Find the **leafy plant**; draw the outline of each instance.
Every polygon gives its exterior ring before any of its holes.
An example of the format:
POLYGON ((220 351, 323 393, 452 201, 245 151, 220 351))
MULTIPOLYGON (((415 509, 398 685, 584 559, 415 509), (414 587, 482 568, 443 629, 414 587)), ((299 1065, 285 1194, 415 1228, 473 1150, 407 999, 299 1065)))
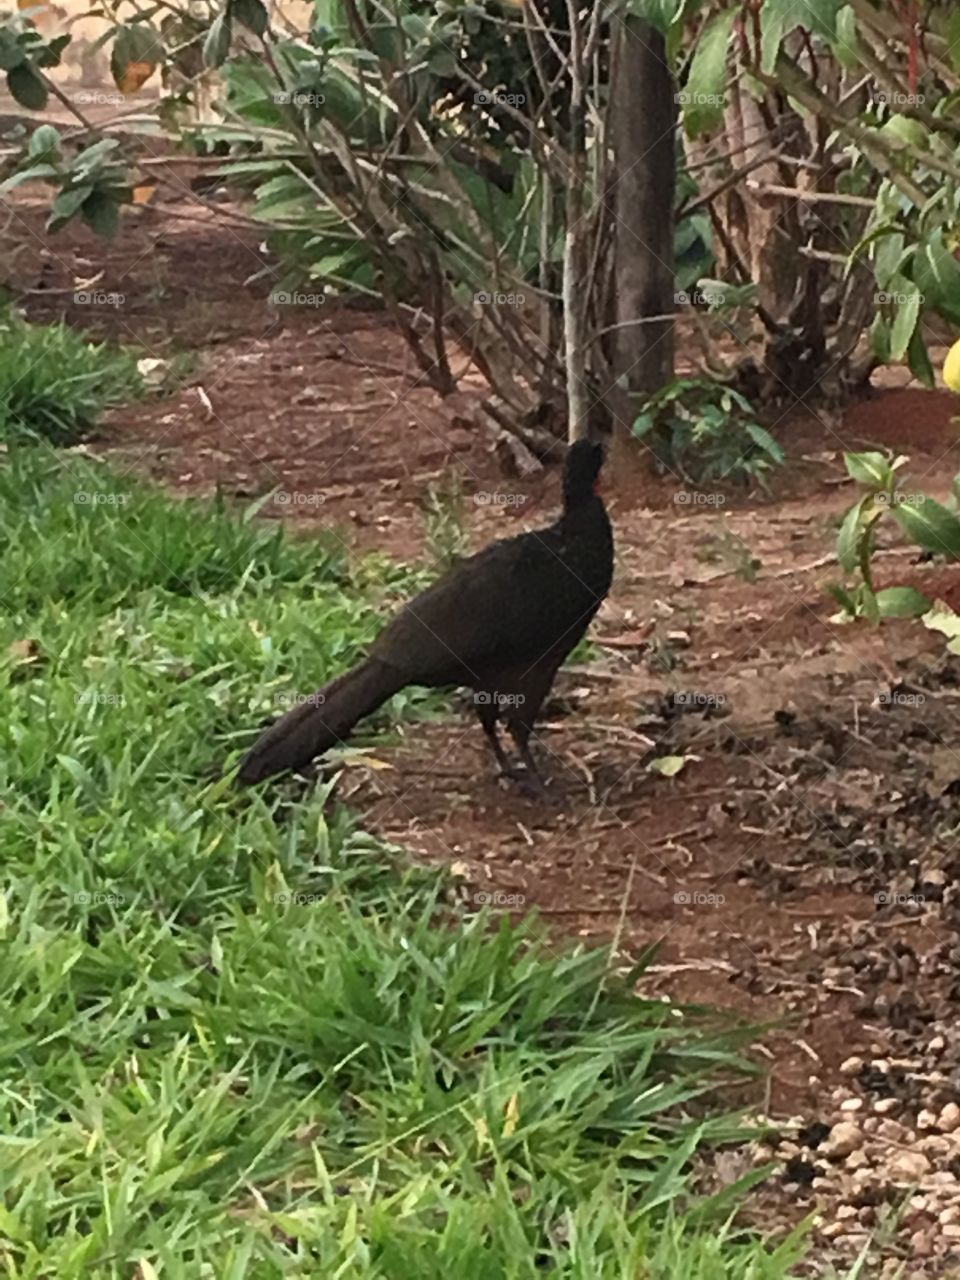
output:
POLYGON ((16 102, 29 110, 43 110, 48 101, 48 89, 42 72, 46 69, 58 66, 63 52, 71 39, 69 34, 60 35, 48 41, 24 13, 5 13, 0 18, 0 68, 5 74, 7 89, 16 102))
POLYGON ((729 386, 704 378, 676 379, 645 401, 633 425, 633 436, 649 443, 657 459, 691 484, 727 480, 738 482, 761 480, 772 465, 782 463, 785 457, 780 446, 767 430, 756 421, 753 408, 747 399, 729 386))
POLYGON ((128 167, 119 149, 120 143, 114 138, 103 138, 75 151, 65 150, 57 129, 50 125, 41 125, 31 135, 21 164, 13 175, 0 185, 0 194, 10 191, 24 182, 42 180, 58 187, 47 223, 47 230, 58 231, 77 215, 94 230, 104 236, 112 236, 118 227, 120 205, 131 202, 133 187, 128 167))
POLYGON ((464 498, 462 484, 459 474, 451 469, 441 482, 429 484, 424 501, 426 520, 427 544, 431 556, 439 568, 445 569, 454 565, 466 554, 469 544, 469 536, 465 526, 464 498))
POLYGON ((73 443, 93 426, 101 410, 109 404, 136 397, 142 391, 135 354, 106 345, 90 343, 67 325, 37 326, 29 324, 9 310, 0 314, 0 439, 42 437, 56 444, 73 443))
MULTIPOLYGON (((846 576, 858 578, 854 585, 831 585, 829 591, 843 608, 840 618, 866 617, 875 622, 884 617, 918 617, 930 610, 931 602, 916 588, 905 585, 875 590, 873 568, 877 530, 882 520, 893 519, 910 541, 926 551, 953 559, 960 558, 960 523, 954 510, 921 493, 905 493, 897 488, 899 473, 908 460, 905 456, 892 457, 877 451, 844 454, 848 474, 867 490, 845 515, 838 535, 837 558, 846 576)), ((955 508, 958 488, 955 480, 953 504, 955 508)))
POLYGON ((724 520, 718 520, 716 531, 694 550, 695 558, 704 562, 725 565, 727 570, 745 582, 752 584, 756 582, 759 571, 763 566, 761 561, 754 553, 743 537, 734 532, 724 520))

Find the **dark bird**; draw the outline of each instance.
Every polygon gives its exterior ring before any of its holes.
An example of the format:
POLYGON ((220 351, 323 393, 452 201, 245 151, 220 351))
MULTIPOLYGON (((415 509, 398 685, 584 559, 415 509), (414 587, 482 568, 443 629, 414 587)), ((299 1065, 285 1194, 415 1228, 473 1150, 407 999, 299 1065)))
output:
POLYGON ((544 787, 528 746, 535 719, 561 664, 583 635, 609 590, 613 569, 613 535, 606 509, 596 487, 604 456, 600 445, 581 439, 569 448, 564 471, 562 515, 551 527, 502 540, 460 563, 406 605, 385 627, 362 662, 309 697, 266 730, 243 759, 237 778, 251 784, 287 770, 298 770, 349 735, 356 723, 406 686, 466 686, 474 691, 475 711, 503 774, 541 794, 544 787), (496 723, 502 719, 515 743, 523 771, 511 765, 500 740, 496 723))

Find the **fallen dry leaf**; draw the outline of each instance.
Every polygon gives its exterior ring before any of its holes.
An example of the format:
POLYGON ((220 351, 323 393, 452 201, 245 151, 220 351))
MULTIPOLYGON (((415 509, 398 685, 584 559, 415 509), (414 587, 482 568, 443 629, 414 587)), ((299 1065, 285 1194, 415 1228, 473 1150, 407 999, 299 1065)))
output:
POLYGON ((596 637, 595 643, 603 647, 618 649, 634 648, 646 642, 652 626, 651 624, 642 628, 632 631, 622 633, 618 636, 612 637, 596 637))
POLYGON ((391 770, 395 767, 388 762, 372 756, 356 754, 345 755, 341 761, 344 766, 352 767, 365 766, 375 770, 391 770))
POLYGON ((137 361, 137 370, 144 383, 150 387, 160 387, 166 379, 169 369, 169 363, 165 360, 157 358, 143 358, 137 361))
POLYGON ((19 664, 34 662, 39 658, 39 650, 35 641, 31 639, 22 639, 12 642, 8 647, 7 653, 19 664))

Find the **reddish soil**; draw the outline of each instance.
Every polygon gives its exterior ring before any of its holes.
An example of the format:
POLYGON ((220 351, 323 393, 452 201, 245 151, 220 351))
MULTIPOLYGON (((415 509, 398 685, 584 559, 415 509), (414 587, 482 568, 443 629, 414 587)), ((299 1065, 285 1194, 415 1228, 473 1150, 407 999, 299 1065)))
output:
MULTIPOLYGON (((643 989, 664 998, 724 1006, 753 1021, 783 1020, 763 1046, 771 1071, 769 1113, 820 1116, 843 1059, 956 1013, 947 961, 959 925, 950 891, 960 868, 956 700, 960 695, 960 663, 921 624, 838 625, 822 584, 839 576, 830 559, 839 520, 855 495, 841 461, 844 448, 888 447, 911 455, 904 485, 943 495, 960 464, 957 399, 909 387, 879 390, 844 416, 795 416, 774 428, 792 457, 772 494, 723 491, 704 504, 687 502, 684 486, 639 471, 612 479, 609 503, 619 542, 616 584, 594 627, 597 657, 562 674, 539 733, 538 748, 550 778, 549 801, 537 803, 495 779, 469 709, 457 706, 445 720, 406 725, 399 745, 377 744, 376 756, 390 768, 346 768, 339 790, 371 828, 424 858, 452 865, 469 898, 537 910, 549 945, 614 937, 624 966, 655 941, 660 949, 643 989), (650 770, 652 760, 685 755, 687 765, 673 778, 650 770), (887 953, 914 956, 913 970, 860 962, 887 953), (948 882, 939 898, 922 889, 934 871, 948 882), (922 986, 905 980, 918 966, 929 974, 922 986)), ((278 490, 263 514, 305 530, 333 527, 350 546, 408 558, 426 554, 424 493, 454 472, 463 481, 468 532, 475 546, 545 519, 556 503, 557 475, 505 480, 486 440, 418 380, 403 343, 381 314, 342 306, 271 308, 266 301, 276 275, 253 230, 236 219, 228 232, 190 196, 179 168, 162 176, 156 205, 132 212, 109 252, 82 228, 46 237, 41 202, 22 195, 7 235, 26 244, 13 263, 14 283, 32 319, 63 318, 94 333, 139 343, 151 357, 197 352, 196 364, 163 397, 114 412, 94 450, 187 493, 223 491, 243 499, 278 490), (117 308, 76 305, 72 290, 102 271, 95 288, 125 295, 117 308)), ((889 523, 877 568, 882 584, 911 582, 960 609, 960 570, 921 564, 889 523)))

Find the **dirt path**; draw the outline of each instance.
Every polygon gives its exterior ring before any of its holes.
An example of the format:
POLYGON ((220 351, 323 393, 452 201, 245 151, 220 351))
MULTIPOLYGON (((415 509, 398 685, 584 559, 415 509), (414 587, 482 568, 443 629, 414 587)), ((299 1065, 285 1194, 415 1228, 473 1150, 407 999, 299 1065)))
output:
MULTIPOLYGON (((960 750, 956 749, 960 667, 937 636, 914 624, 846 628, 829 622, 834 606, 822 591, 839 517, 852 500, 841 450, 886 445, 911 454, 910 485, 943 494, 960 465, 954 399, 909 387, 884 390, 839 420, 795 419, 776 428, 793 458, 771 497, 719 493, 696 504, 675 482, 636 476, 615 485, 609 501, 619 541, 616 585, 594 628, 599 658, 563 673, 538 737, 550 781, 550 802, 537 804, 496 781, 467 707, 441 722, 408 726, 400 747, 376 749, 390 769, 347 769, 340 790, 375 832, 456 869, 467 897, 509 910, 536 908, 550 942, 616 936, 624 963, 661 944, 644 989, 667 1000, 707 1002, 779 1026, 764 1043, 771 1075, 766 1110, 785 1125, 778 1174, 758 1197, 758 1214, 794 1218, 819 1205, 824 1247, 846 1256, 899 1204, 907 1207, 885 1248, 889 1259, 911 1255, 918 1275, 944 1276, 960 1229, 960 1150, 942 1110, 960 1102, 960 1041, 955 1034, 960 956, 956 884, 960 863, 960 750), (649 769, 652 760, 685 755, 683 771, 669 778, 649 769), (838 1120, 858 1130, 848 1151, 828 1129, 838 1120), (896 1157, 925 1143, 924 1165, 896 1167, 896 1157)), ((337 530, 348 544, 408 558, 425 554, 423 493, 454 470, 462 478, 469 534, 474 546, 545 520, 557 501, 554 474, 525 484, 503 478, 488 445, 415 378, 398 335, 378 315, 341 306, 271 308, 274 273, 249 228, 224 234, 187 193, 179 170, 163 192, 166 212, 139 210, 108 253, 81 228, 51 240, 42 232, 42 207, 23 199, 16 208, 15 282, 33 319, 57 318, 138 344, 157 359, 198 347, 199 358, 170 396, 114 413, 96 451, 187 493, 222 491, 245 499, 277 490, 263 515, 337 530), (74 287, 102 270, 95 288, 124 294, 121 307, 97 307, 75 302, 74 287)), ((914 582, 960 609, 960 569, 931 570, 891 545, 881 563, 884 582, 914 582)))

